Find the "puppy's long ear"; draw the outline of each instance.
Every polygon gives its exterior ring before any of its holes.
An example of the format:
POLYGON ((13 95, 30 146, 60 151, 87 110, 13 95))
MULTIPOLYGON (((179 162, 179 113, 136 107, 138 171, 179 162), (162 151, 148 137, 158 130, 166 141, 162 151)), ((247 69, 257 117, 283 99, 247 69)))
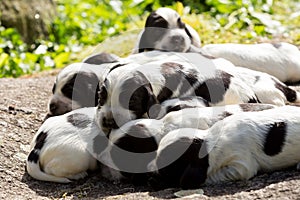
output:
POLYGON ((83 107, 92 107, 97 105, 98 101, 99 80, 96 74, 88 72, 79 72, 71 79, 73 80, 73 84, 72 99, 77 102, 83 107))
POLYGON ((191 145, 187 151, 189 155, 189 163, 185 170, 184 171, 180 179, 180 186, 184 189, 188 189, 199 188, 205 181, 207 177, 207 170, 209 165, 208 156, 206 149, 205 143, 203 140, 199 139, 194 139, 191 145), (200 152, 200 149, 204 151, 206 152, 200 152), (204 153, 203 157, 199 157, 203 155, 204 153))
POLYGON ((168 22, 162 17, 154 11, 148 17, 145 24, 145 28, 142 33, 138 46, 138 52, 150 51, 155 49, 155 43, 161 39, 166 31, 167 31, 168 26, 168 22))
POLYGON ((148 80, 142 73, 138 72, 136 72, 133 76, 133 77, 125 81, 123 85, 122 86, 119 98, 119 103, 120 101, 121 106, 134 112, 137 118, 143 117, 142 116, 146 113, 147 113, 151 106, 157 103, 157 99, 153 93, 152 87, 148 80))

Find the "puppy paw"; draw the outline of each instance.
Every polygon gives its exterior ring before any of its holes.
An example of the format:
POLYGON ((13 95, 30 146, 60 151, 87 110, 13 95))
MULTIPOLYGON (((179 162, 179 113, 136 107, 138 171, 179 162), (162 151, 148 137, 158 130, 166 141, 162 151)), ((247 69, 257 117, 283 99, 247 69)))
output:
POLYGON ((300 171, 300 162, 299 162, 296 167, 297 170, 300 171))
POLYGON ((84 172, 80 172, 80 173, 68 176, 67 178, 73 180, 77 180, 85 178, 85 177, 89 175, 88 174, 85 170, 84 172))

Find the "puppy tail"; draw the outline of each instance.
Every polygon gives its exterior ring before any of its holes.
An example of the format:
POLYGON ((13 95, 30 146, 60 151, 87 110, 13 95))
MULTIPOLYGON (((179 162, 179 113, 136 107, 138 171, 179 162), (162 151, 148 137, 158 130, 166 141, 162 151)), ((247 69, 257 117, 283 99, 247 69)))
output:
POLYGON ((55 182, 62 183, 69 183, 72 181, 67 178, 62 177, 58 177, 51 175, 47 174, 41 170, 39 163, 39 151, 38 151, 34 149, 34 150, 31 151, 26 161, 26 168, 29 175, 34 178, 38 180, 45 181, 55 182))

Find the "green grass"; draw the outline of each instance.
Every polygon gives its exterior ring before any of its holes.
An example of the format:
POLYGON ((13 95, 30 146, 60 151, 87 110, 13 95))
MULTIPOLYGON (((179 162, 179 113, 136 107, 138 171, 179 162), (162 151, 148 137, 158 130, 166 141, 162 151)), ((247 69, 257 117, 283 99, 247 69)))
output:
MULTIPOLYGON (((139 31, 143 28, 146 17, 152 9, 157 9, 163 1, 147 0, 138 2, 131 0, 122 1, 123 5, 113 4, 108 0, 56 0, 58 12, 58 15, 53 24, 49 27, 51 33, 48 40, 38 40, 32 45, 25 44, 15 29, 0 27, 0 77, 16 77, 26 74, 30 74, 44 70, 56 68, 61 68, 70 63, 79 61, 89 54, 104 51, 116 54, 120 56, 127 56, 131 51, 134 46, 139 31)), ((181 14, 184 21, 192 26, 199 33, 203 45, 211 43, 251 43, 275 41, 284 41, 300 45, 300 2, 289 0, 253 0, 245 1, 239 0, 235 1, 227 0, 206 0, 205 7, 197 1, 189 0, 185 0, 184 3, 187 2, 194 7, 185 6, 180 3, 173 3, 170 7, 176 10, 181 14), (205 8, 206 12, 199 12, 205 8)))

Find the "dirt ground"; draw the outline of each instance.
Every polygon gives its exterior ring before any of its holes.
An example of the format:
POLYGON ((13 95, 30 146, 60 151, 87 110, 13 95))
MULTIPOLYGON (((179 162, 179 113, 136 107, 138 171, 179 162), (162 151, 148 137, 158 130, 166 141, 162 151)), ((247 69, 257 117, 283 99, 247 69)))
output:
MULTIPOLYGON (((180 189, 173 189, 175 188, 158 191, 154 191, 150 188, 145 186, 141 187, 137 187, 127 183, 113 183, 106 180, 96 173, 83 180, 69 184, 59 184, 37 181, 31 178, 25 171, 25 162, 26 156, 29 151, 29 144, 34 134, 38 129, 46 113, 46 105, 51 93, 52 84, 55 78, 55 72, 47 72, 36 76, 17 78, 19 79, 0 79, 0 153, 1 157, 0 168, 0 198, 3 199, 105 199, 168 199, 175 198, 174 193, 180 189)), ((196 197, 200 199, 300 199, 300 172, 293 168, 280 172, 276 172, 268 174, 261 174, 248 181, 222 184, 208 187, 202 187, 204 194, 196 197)))

